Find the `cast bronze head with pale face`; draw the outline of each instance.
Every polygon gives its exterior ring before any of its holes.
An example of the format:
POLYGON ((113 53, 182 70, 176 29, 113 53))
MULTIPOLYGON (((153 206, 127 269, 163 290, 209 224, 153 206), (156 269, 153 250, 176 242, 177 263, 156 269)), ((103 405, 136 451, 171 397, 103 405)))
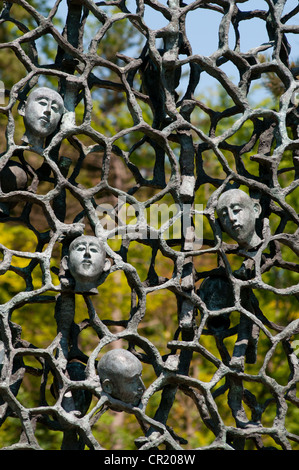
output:
POLYGON ((244 191, 237 189, 232 189, 223 193, 220 197, 217 204, 216 211, 220 221, 222 229, 233 239, 238 242, 239 246, 246 249, 251 249, 260 244, 261 240, 256 231, 256 221, 261 212, 260 204, 255 200, 249 197, 244 191))
POLYGON ((73 240, 69 247, 69 253, 66 259, 68 268, 75 281, 75 290, 78 292, 87 292, 97 287, 99 279, 103 272, 105 272, 109 270, 111 263, 106 257, 106 251, 104 245, 97 237, 92 236, 83 235, 73 240))
POLYGON ((19 112, 23 117, 26 130, 23 140, 28 143, 35 149, 39 150, 43 149, 45 139, 55 131, 59 124, 65 109, 63 99, 59 93, 47 87, 40 87, 31 92, 26 102, 19 112))
POLYGON ((97 368, 102 385, 103 391, 112 397, 134 406, 138 406, 145 388, 141 377, 142 371, 142 364, 132 353, 124 349, 113 349, 104 354, 104 355, 99 362, 97 368))

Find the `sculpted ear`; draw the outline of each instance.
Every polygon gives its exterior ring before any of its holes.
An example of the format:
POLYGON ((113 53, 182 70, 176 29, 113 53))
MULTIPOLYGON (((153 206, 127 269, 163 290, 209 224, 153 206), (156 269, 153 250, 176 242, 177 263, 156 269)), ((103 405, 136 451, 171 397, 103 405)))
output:
POLYGON ((111 265, 111 261, 107 258, 106 258, 104 266, 103 271, 106 272, 110 269, 111 265))
POLYGON ((61 265, 64 270, 66 271, 68 268, 68 256, 66 255, 62 258, 61 263, 61 265))
POLYGON ((18 113, 22 116, 24 117, 25 116, 25 112, 26 102, 24 101, 19 105, 18 109, 18 113))
POLYGON ((109 394, 110 396, 113 390, 113 386, 110 380, 109 379, 105 379, 102 383, 102 387, 104 392, 109 394))
POLYGON ((254 206, 255 218, 258 218, 260 216, 261 212, 261 207, 259 203, 260 202, 254 202, 254 206))

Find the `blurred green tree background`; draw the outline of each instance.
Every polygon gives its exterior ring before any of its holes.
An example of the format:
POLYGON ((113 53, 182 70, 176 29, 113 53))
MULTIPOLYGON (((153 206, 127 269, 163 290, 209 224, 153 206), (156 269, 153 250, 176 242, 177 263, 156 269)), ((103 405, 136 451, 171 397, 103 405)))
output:
MULTIPOLYGON (((167 342, 174 338, 177 321, 177 300, 174 294, 165 288, 150 295, 147 305, 147 313, 140 332, 156 346, 161 355, 168 354, 167 342)), ((12 321, 22 327, 22 337, 38 348, 46 348, 56 335, 56 324, 54 318, 54 301, 46 304, 28 304, 13 312, 12 321)), ((187 441, 185 449, 208 445, 215 437, 198 418, 198 412, 191 398, 178 391, 176 401, 169 418, 168 425, 187 441)), ((94 434, 104 448, 111 449, 136 449, 134 441, 141 433, 135 416, 108 410, 95 425, 94 434)), ((121 322, 126 319, 130 310, 131 297, 130 288, 124 273, 117 272, 110 275, 106 282, 101 285, 94 304, 102 319, 121 322)), ((121 92, 107 90, 107 94, 97 90, 93 92, 93 112, 97 130, 103 134, 112 133, 117 129, 130 128, 131 122, 121 92)), ((142 38, 136 35, 136 30, 126 22, 117 22, 101 44, 101 56, 113 61, 119 53, 125 53, 128 48, 136 48, 136 56, 143 47, 142 38)), ((30 230, 19 223, 20 207, 15 207, 15 222, 1 223, 0 244, 22 251, 35 251, 36 241, 34 230, 30 230)), ((294 298, 273 298, 273 294, 263 292, 259 299, 260 307, 266 317, 279 324, 285 325, 297 316, 299 302, 294 298)), ((18 270, 26 266, 26 260, 19 258, 13 260, 13 268, 0 278, 0 303, 4 303, 16 293, 26 288, 18 270)), ((0 49, 0 77, 8 90, 26 74, 13 52, 0 49)), ((26 373, 18 396, 21 403, 28 407, 37 405, 39 398, 40 376, 26 373)), ((88 156, 76 181, 87 187, 93 185, 101 176, 101 153, 88 156)), ((132 243, 129 261, 135 266, 142 281, 146 280, 150 264, 151 250, 146 245, 132 243)), ((114 155, 110 179, 126 188, 132 187, 132 176, 119 155, 114 155)), ((37 437, 43 449, 60 449, 62 434, 38 425, 37 437)), ((13 417, 7 419, 0 429, 0 446, 4 447, 18 441, 20 430, 13 417)), ((194 354, 190 375, 201 380, 209 380, 215 371, 210 364, 194 354)), ((218 87, 206 91, 205 102, 219 109, 227 109, 231 104, 224 90, 218 87)), ((142 146, 134 155, 134 163, 148 174, 153 171, 152 150, 142 146)), ((293 282, 295 274, 287 270, 282 275, 272 270, 264 275, 269 284, 283 286, 293 282)), ((39 55, 45 62, 54 60, 57 52, 52 42, 41 36, 38 47, 39 55)), ((215 178, 222 177, 222 170, 211 150, 204 153, 204 169, 215 178)), ((80 346, 88 356, 97 343, 97 338, 90 328, 82 329, 80 346)), ((288 371, 288 367, 283 350, 271 364, 275 378, 283 380, 288 371)), ((258 105, 277 106, 276 78, 269 75, 267 80, 270 91, 258 105)), ((172 262, 158 252, 155 268, 159 276, 171 277, 172 262)), ((71 174, 80 155, 73 140, 62 144, 61 153, 72 159, 71 174)), ((213 269, 217 264, 216 255, 205 255, 194 261, 196 268, 203 271, 213 269)), ((241 145, 249 141, 252 131, 250 124, 246 123, 234 138, 233 145, 241 145)), ((37 208, 33 208, 31 223, 38 231, 47 231, 49 227, 37 208)), ((80 209, 70 194, 66 194, 67 207, 66 222, 71 223, 80 209)), ((215 188, 210 185, 203 185, 197 190, 195 203, 205 204, 215 188)), ((15 25, 7 22, 0 27, 0 43, 19 33, 15 25)), ((89 316, 83 299, 78 298, 76 306, 75 322, 79 324, 89 316)), ((290 407, 288 418, 293 433, 299 434, 298 409, 290 407)), ((11 12, 14 17, 30 27, 31 17, 15 4, 11 12)), ((258 168, 256 163, 249 158, 256 152, 255 148, 243 158, 248 173, 256 174, 258 168)), ((198 108, 196 126, 208 133, 208 123, 204 113, 198 108)), ((146 386, 150 385, 156 377, 150 365, 145 365, 143 379, 146 386)), ((0 151, 5 152, 5 117, 0 114, 0 151)), ((218 402, 223 401, 223 419, 227 425, 233 424, 231 416, 225 405, 226 395, 219 395, 218 402)), ((48 0, 38 1, 30 2, 42 13, 46 14, 52 6, 48 0)), ((16 140, 20 140, 24 131, 22 120, 15 109, 16 140)), ((140 136, 129 135, 117 144, 122 148, 131 147, 134 137, 137 142, 140 136)), ((217 356, 219 355, 213 337, 207 336, 205 346, 217 356)), ((153 417, 159 403, 159 396, 155 395, 151 400, 148 415, 153 417)), ((258 391, 254 383, 257 400, 264 403, 268 397, 263 387, 258 391)), ((267 339, 261 335, 258 352, 262 357, 267 347, 267 339)), ((216 129, 220 133, 232 126, 233 120, 229 118, 216 129)), ((88 22, 86 27, 87 39, 93 37, 96 25, 88 22)), ((38 267, 34 270, 33 285, 41 284, 41 273, 38 267)), ((270 424, 275 414, 275 404, 270 403, 267 418, 270 424)), ((57 247, 56 258, 52 260, 53 268, 59 268, 61 252, 57 247)), ((149 123, 152 119, 151 110, 144 103, 143 112, 149 123)), ((152 195, 152 189, 142 189, 139 197, 147 199, 152 195)), ((40 164, 39 157, 28 155, 31 164, 36 167, 40 164)), ((26 365, 38 370, 40 365, 35 361, 26 359, 26 365)), ((289 176, 288 171, 280 173, 285 185, 289 185, 289 176)), ((118 240, 111 240, 111 247, 116 250, 121 246, 118 240)), ((226 343, 228 349, 233 347, 235 338, 231 336, 226 343)), ((231 262, 237 269, 239 260, 232 255, 231 262)), ((55 19, 58 28, 63 28, 63 19, 55 19)), ((205 237, 209 235, 209 226, 205 221, 204 226, 205 237)), ((101 78, 107 80, 118 80, 112 74, 101 78)), ((227 159, 234 164, 230 152, 224 150, 227 159)), ((287 249, 283 247, 285 260, 290 256, 287 249)), ((97 203, 116 202, 104 198, 97 203)), ((277 219, 269 221, 274 229, 277 219)), ((50 400, 54 400, 49 389, 47 393, 50 400)), ((291 203, 295 208, 298 202, 291 199, 291 203)), ((290 164, 285 158, 285 168, 290 164)))

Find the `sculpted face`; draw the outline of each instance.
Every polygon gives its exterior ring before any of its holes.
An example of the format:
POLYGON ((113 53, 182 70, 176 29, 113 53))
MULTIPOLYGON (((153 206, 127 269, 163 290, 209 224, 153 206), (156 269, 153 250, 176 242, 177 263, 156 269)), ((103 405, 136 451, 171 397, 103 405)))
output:
POLYGON ((26 127, 30 129, 32 132, 45 137, 53 133, 57 127, 61 118, 64 108, 62 97, 55 91, 45 87, 36 89, 30 94, 25 107, 25 121, 26 127))
POLYGON ((259 217, 261 209, 259 203, 253 200, 243 191, 236 189, 232 189, 222 194, 218 202, 216 209, 219 218, 223 229, 230 236, 239 243, 239 245, 245 248, 251 248, 259 244, 261 240, 256 233, 255 228, 256 219, 259 217))
POLYGON ((113 349, 105 354, 99 362, 98 367, 98 373, 101 380, 103 390, 115 398, 123 401, 134 406, 138 405, 145 389, 141 376, 142 372, 142 364, 133 354, 126 350, 122 349, 113 349))
POLYGON ((83 235, 77 238, 69 245, 68 267, 76 282, 76 290, 87 291, 97 286, 97 282, 101 274, 110 268, 110 263, 108 259, 106 259, 106 252, 104 247, 100 241, 96 237, 83 235))
POLYGON ((26 102, 24 109, 19 112, 24 118, 24 122, 26 129, 25 139, 32 145, 36 147, 42 147, 45 138, 54 132, 58 125, 64 112, 64 103, 62 97, 56 91, 46 87, 41 87, 31 92, 26 102))

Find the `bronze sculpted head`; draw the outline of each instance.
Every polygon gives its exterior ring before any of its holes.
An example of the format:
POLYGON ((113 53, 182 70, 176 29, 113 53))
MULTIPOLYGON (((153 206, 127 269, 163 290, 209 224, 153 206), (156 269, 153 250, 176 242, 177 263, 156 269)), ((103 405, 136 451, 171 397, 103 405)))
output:
POLYGON ((64 112, 64 103, 60 94, 54 90, 47 87, 40 87, 31 92, 26 102, 20 110, 19 112, 23 117, 26 130, 23 140, 37 150, 43 150, 45 138, 52 134, 56 130, 64 112))
POLYGON ((112 397, 121 400, 126 403, 137 406, 145 389, 141 376, 142 372, 142 364, 132 353, 124 349, 113 349, 107 352, 101 359, 98 364, 97 370, 100 378, 103 390, 112 397))
POLYGON ((216 211, 220 221, 222 229, 243 248, 250 249, 255 247, 260 244, 261 240, 259 236, 257 235, 255 226, 257 218, 258 218, 261 212, 260 204, 255 200, 249 197, 244 191, 237 189, 232 189, 223 193, 220 197, 217 204, 216 211))
POLYGON ((72 241, 69 247, 69 253, 64 262, 66 263, 69 270, 75 281, 75 291, 80 292, 88 292, 97 287, 99 279, 102 273, 108 271, 111 265, 110 261, 106 256, 106 251, 104 245, 97 237, 93 236, 82 235, 72 241))

